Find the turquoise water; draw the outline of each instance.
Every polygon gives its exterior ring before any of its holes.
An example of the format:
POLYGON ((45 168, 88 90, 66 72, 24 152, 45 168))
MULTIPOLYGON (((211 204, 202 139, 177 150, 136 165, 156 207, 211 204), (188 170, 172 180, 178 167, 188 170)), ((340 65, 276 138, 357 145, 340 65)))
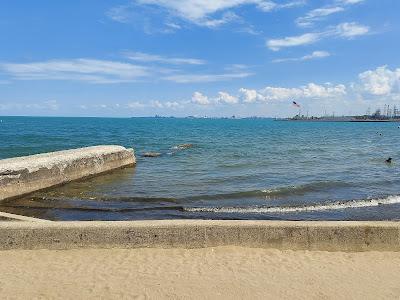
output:
POLYGON ((0 210, 58 220, 109 220, 186 218, 219 219, 360 220, 400 220, 400 130, 397 123, 280 122, 267 119, 217 119, 134 118, 130 119, 0 117, 0 158, 4 158, 100 144, 118 144, 135 149, 138 158, 136 167, 116 171, 110 174, 84 181, 76 182, 44 192, 36 193, 26 198, 0 203, 0 210), (161 152, 161 157, 145 158, 140 155, 147 151, 161 152), (187 149, 176 149, 177 144, 192 143, 194 147, 187 149), (384 160, 393 156, 393 163, 389 166, 384 160))

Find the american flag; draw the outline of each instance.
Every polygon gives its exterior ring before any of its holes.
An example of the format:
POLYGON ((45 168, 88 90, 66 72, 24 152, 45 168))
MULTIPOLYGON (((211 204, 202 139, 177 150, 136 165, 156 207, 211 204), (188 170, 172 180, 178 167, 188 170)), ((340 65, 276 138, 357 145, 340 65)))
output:
POLYGON ((300 108, 300 105, 296 102, 294 101, 292 102, 293 106, 300 108))

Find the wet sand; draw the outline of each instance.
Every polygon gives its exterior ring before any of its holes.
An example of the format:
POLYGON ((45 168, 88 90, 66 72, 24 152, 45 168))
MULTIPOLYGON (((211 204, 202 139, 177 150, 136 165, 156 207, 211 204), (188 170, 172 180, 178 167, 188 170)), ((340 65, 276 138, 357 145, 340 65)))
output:
POLYGON ((159 299, 163 298, 184 299, 241 299, 245 298, 262 299, 400 299, 400 252, 348 252, 294 251, 233 247, 218 247, 198 249, 90 249, 68 250, 18 250, 0 251, 0 294, 2 298, 46 298, 81 299, 116 298, 159 299))

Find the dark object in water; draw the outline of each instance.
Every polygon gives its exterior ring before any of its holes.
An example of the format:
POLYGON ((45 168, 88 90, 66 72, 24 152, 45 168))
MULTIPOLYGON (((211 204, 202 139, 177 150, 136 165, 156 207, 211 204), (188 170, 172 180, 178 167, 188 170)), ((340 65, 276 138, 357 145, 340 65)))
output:
POLYGON ((186 149, 191 148, 195 145, 193 144, 188 143, 186 144, 181 144, 176 146, 177 149, 186 149))
POLYGON ((161 156, 161 153, 155 152, 145 152, 145 153, 141 155, 144 157, 157 157, 161 156))
POLYGON ((392 158, 390 157, 386 160, 384 161, 387 163, 392 163, 392 158))

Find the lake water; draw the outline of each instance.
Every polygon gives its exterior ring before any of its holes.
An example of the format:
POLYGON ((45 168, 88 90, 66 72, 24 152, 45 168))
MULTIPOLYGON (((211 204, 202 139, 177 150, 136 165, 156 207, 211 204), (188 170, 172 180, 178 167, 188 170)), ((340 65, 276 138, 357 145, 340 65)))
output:
POLYGON ((267 119, 196 119, 150 118, 117 119, 107 118, 60 118, 0 117, 0 158, 5 158, 101 144, 116 144, 136 149, 137 167, 120 170, 100 177, 72 183, 43 192, 39 192, 24 198, 0 203, 0 210, 8 212, 57 220, 114 220, 194 218, 205 219, 276 219, 301 220, 400 220, 400 130, 397 123, 284 122, 267 119), (162 156, 154 158, 145 158, 140 155, 147 151, 160 152, 162 156), (194 147, 186 149, 176 149, 178 144, 191 143, 194 147), (389 157, 393 157, 393 163, 389 165, 384 162, 389 157))

